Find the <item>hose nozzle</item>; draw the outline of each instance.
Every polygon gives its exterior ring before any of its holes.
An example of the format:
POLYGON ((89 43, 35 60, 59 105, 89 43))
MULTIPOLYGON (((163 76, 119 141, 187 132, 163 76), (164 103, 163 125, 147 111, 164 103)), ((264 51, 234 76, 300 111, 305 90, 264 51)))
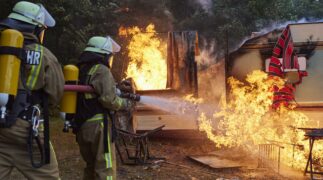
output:
POLYGON ((127 93, 122 93, 121 96, 122 98, 126 98, 134 101, 139 102, 141 97, 140 96, 139 94, 127 93))

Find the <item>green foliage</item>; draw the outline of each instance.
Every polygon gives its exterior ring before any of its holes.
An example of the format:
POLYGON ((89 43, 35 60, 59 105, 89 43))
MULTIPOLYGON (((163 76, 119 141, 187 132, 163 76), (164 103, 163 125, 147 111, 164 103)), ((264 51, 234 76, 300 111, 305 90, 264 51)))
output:
POLYGON ((63 64, 67 64, 65 63, 75 62, 77 58, 80 54, 84 48, 88 39, 92 36, 96 35, 100 35, 104 36, 110 34, 117 33, 115 28, 116 24, 115 15, 112 11, 117 7, 111 1, 105 0, 62 0, 58 1, 54 0, 50 1, 42 0, 45 2, 42 2, 49 10, 57 20, 57 26, 52 30, 48 33, 47 40, 48 44, 54 52, 58 52, 57 55, 63 64))
MULTIPOLYGON (((112 12, 119 6, 110 0, 35 0, 34 3, 42 3, 54 17, 56 19, 57 23, 55 27, 46 31, 45 44, 51 50, 52 50, 62 64, 66 64, 71 62, 75 62, 77 58, 85 47, 87 41, 91 36, 98 35, 104 36, 110 34, 116 34, 116 14, 112 12)), ((1 17, 5 18, 10 12, 16 1, 8 0, 4 0, 0 3, 5 4, 4 8, 1 4, 1 17)))

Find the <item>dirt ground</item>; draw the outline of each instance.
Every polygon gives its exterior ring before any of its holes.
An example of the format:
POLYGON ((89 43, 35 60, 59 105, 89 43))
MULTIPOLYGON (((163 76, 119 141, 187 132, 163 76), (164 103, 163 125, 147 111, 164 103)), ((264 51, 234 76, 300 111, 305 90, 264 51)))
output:
MULTIPOLYGON (((118 161, 118 179, 141 180, 166 180, 170 179, 197 180, 221 180, 260 179, 291 179, 278 174, 270 169, 248 168, 218 170, 212 169, 194 162, 187 158, 188 155, 204 154, 214 151, 215 149, 212 143, 206 140, 187 140, 179 139, 153 138, 151 141, 151 152, 153 156, 165 157, 167 161, 155 163, 148 165, 134 166, 122 165, 119 159, 118 161)), ((61 180, 73 180, 82 179, 82 171, 85 165, 85 164, 79 154, 79 150, 75 140, 75 136, 71 133, 63 133, 62 130, 63 125, 62 121, 58 120, 51 122, 51 139, 55 149, 59 165, 61 180)), ((16 170, 12 175, 11 179, 24 179, 16 170)))

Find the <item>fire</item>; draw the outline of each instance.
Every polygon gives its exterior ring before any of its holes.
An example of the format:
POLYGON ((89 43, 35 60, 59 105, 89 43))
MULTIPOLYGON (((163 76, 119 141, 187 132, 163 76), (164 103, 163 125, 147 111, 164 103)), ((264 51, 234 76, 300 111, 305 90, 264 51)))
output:
POLYGON ((146 27, 144 32, 138 27, 127 28, 121 27, 119 30, 119 35, 130 36, 131 38, 130 42, 127 48, 129 51, 128 56, 130 60, 126 73, 127 77, 132 77, 136 84, 138 90, 166 89, 167 71, 167 65, 165 56, 166 52, 166 43, 162 43, 162 42, 156 35, 154 24, 150 24, 146 27))
POLYGON ((195 94, 189 94, 182 97, 183 100, 184 98, 184 103, 176 103, 179 104, 179 107, 181 110, 182 115, 189 114, 195 114, 199 112, 199 107, 203 102, 204 104, 204 99, 200 98, 197 98, 193 95, 195 94))
MULTIPOLYGON (((198 119, 199 123, 199 130, 205 132, 209 139, 213 141, 218 148, 229 147, 242 147, 250 152, 256 153, 259 144, 269 144, 274 142, 284 146, 281 156, 283 162, 287 165, 302 170, 305 168, 307 158, 309 150, 308 140, 304 140, 304 132, 296 127, 305 127, 309 119, 303 113, 285 108, 281 108, 277 111, 271 110, 273 92, 270 88, 274 85, 281 87, 285 82, 281 79, 272 79, 268 78, 267 74, 261 71, 255 71, 247 76, 246 83, 241 82, 231 77, 228 81, 231 87, 230 98, 232 99, 226 104, 222 102, 220 107, 220 111, 214 113, 212 117, 208 117, 202 111, 198 119)), ((323 162, 322 156, 323 152, 323 143, 319 141, 315 141, 315 149, 313 152, 314 158, 322 164, 323 162)))
POLYGON ((185 100, 195 105, 197 105, 202 103, 205 101, 201 98, 196 98, 195 99, 194 94, 190 94, 186 95, 182 98, 185 100))

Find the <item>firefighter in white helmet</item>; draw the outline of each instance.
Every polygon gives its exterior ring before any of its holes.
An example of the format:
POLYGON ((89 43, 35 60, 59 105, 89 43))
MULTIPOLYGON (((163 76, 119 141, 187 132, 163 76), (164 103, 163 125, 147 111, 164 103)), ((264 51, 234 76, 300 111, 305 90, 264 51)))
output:
POLYGON ((112 120, 110 111, 128 109, 131 104, 131 102, 126 99, 121 98, 116 95, 116 84, 110 69, 112 66, 113 54, 120 51, 120 47, 110 36, 104 37, 96 36, 89 39, 87 46, 81 56, 80 56, 78 65, 80 72, 79 83, 83 85, 89 85, 93 87, 95 92, 93 93, 78 93, 77 104, 77 109, 75 117, 76 128, 75 131, 81 154, 86 163, 86 167, 84 170, 84 179, 116 179, 115 147, 112 136, 114 136, 112 130, 112 120))
MULTIPOLYGON (((55 21, 53 18, 41 4, 36 4, 24 1, 19 1, 13 8, 12 12, 7 19, 0 21, 0 32, 7 32, 10 28, 23 35, 24 40, 22 52, 26 52, 14 56, 19 56, 21 60, 20 69, 10 70, 7 71, 15 71, 20 73, 17 93, 12 101, 8 106, 3 114, 0 132, 0 179, 8 179, 13 168, 17 168, 27 179, 59 179, 59 174, 57 161, 52 147, 49 141, 48 116, 48 106, 57 106, 63 93, 64 79, 61 67, 55 56, 46 48, 42 44, 44 36, 44 32, 47 28, 55 26, 55 21)), ((0 47, 0 53, 6 54, 15 53, 12 48, 0 47)), ((6 37, 0 37, 1 42, 6 37)))

